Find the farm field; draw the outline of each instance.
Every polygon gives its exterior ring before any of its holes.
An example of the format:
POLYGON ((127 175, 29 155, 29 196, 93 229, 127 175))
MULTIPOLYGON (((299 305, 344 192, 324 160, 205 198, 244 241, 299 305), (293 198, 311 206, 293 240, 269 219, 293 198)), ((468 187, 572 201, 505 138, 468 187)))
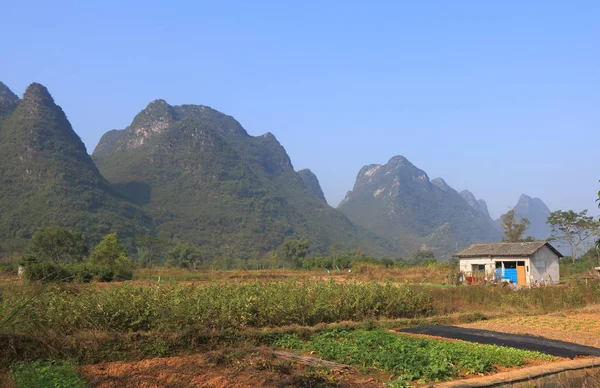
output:
POLYGON ((564 341, 566 331, 590 341, 599 328, 593 321, 600 313, 600 285, 595 282, 516 291, 503 287, 448 286, 444 284, 446 268, 424 267, 391 270, 377 268, 327 274, 320 271, 232 271, 196 272, 177 270, 137 271, 132 281, 108 283, 28 284, 7 276, 0 281, 0 376, 18 387, 28 385, 19 381, 40 373, 52 380, 56 369, 59 381, 70 373, 80 377, 83 386, 106 387, 137 386, 151 387, 176 386, 381 386, 399 386, 483 375, 558 360, 546 355, 452 341, 414 337, 392 333, 388 330, 427 324, 462 325, 509 332, 534 321, 544 335, 551 326, 564 341), (430 277, 421 283, 415 281, 416 274, 428 272, 430 277), (319 359, 342 364, 339 368, 321 365, 319 359), (305 358, 279 357, 275 352, 283 352, 305 358))

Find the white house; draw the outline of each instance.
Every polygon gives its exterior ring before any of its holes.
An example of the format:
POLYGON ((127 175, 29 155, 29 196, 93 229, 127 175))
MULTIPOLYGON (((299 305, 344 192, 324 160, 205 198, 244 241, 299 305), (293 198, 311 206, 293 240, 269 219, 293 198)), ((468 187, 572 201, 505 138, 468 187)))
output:
POLYGON ((564 256, 546 241, 534 241, 532 242, 522 242, 510 243, 506 242, 473 244, 455 255, 460 261, 460 270, 467 276, 472 276, 476 273, 482 274, 489 279, 493 279, 513 282, 521 286, 531 286, 538 282, 542 284, 559 283, 559 259, 564 256))

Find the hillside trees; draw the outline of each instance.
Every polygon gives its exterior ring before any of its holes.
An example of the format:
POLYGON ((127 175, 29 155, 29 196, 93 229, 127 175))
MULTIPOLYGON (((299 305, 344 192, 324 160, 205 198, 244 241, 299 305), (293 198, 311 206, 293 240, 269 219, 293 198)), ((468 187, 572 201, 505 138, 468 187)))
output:
POLYGON ((76 263, 82 261, 88 254, 88 248, 84 242, 82 234, 77 232, 73 232, 67 229, 58 226, 40 227, 35 233, 32 238, 27 249, 26 261, 31 262, 36 262, 51 261, 56 264, 76 263))
POLYGON ((188 244, 181 244, 176 246, 167 252, 166 257, 166 265, 170 267, 179 267, 191 269, 197 269, 199 265, 203 264, 203 256, 201 250, 188 244))
POLYGON ((301 268, 303 259, 307 256, 309 247, 309 242, 305 239, 293 239, 287 238, 281 247, 281 256, 283 260, 287 263, 291 264, 294 268, 301 268))
POLYGON ((594 217, 587 215, 587 209, 577 213, 572 210, 564 211, 558 210, 551 213, 547 220, 552 230, 552 239, 558 241, 568 244, 570 248, 572 261, 574 263, 581 253, 586 250, 586 244, 594 236, 599 235, 600 221, 594 219, 594 217))

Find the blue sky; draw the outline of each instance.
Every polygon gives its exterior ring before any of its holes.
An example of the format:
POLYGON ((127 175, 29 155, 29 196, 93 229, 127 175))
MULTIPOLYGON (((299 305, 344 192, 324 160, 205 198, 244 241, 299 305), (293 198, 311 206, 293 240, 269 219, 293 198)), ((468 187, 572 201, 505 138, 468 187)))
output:
POLYGON ((497 216, 515 204, 521 192, 542 198, 552 209, 594 209, 600 176, 598 159, 600 140, 600 1, 501 1, 360 2, 280 1, 232 2, 179 1, 175 2, 134 1, 70 2, 15 1, 2 4, 0 79, 19 95, 34 80, 47 86, 91 152, 105 131, 126 126, 153 99, 162 98, 173 104, 191 103, 208 105, 237 118, 252 136, 271 131, 286 148, 296 169, 311 168, 317 175, 329 202, 335 206, 352 187, 358 170, 365 164, 384 163, 395 155, 403 155, 434 178, 440 176, 458 190, 466 188, 487 201, 493 216, 497 216))

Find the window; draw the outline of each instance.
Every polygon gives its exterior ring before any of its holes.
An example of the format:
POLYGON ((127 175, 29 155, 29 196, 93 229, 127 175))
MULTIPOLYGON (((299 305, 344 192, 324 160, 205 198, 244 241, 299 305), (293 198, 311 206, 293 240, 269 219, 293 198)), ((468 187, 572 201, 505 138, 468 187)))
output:
POLYGON ((472 271, 485 271, 485 264, 472 264, 472 271))

